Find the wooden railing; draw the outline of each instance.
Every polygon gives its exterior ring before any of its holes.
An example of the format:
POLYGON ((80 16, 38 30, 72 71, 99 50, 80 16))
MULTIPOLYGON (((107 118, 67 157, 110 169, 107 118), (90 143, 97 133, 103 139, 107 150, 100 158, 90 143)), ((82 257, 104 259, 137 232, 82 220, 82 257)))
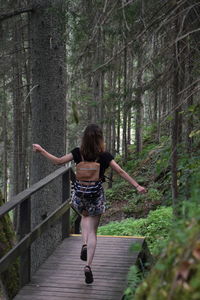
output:
POLYGON ((31 245, 43 232, 47 230, 52 226, 55 221, 61 218, 62 226, 62 239, 70 235, 70 179, 74 177, 74 174, 71 167, 63 166, 52 173, 35 184, 13 197, 13 199, 0 207, 0 218, 10 211, 14 209, 19 205, 19 215, 20 213, 19 222, 19 242, 5 255, 0 259, 0 273, 4 272, 16 259, 18 257, 20 257, 20 285, 22 286, 30 281, 31 267, 30 253, 31 251, 31 245), (41 189, 49 183, 62 175, 62 204, 53 212, 48 216, 39 224, 31 231, 31 217, 30 200, 32 195, 41 189))

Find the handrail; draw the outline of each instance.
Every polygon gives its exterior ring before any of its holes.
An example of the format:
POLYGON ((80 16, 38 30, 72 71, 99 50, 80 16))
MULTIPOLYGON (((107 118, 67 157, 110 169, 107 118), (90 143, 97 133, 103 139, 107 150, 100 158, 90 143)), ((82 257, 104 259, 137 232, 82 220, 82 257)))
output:
POLYGON ((18 205, 28 198, 43 187, 61 175, 62 175, 68 171, 71 167, 66 168, 66 166, 64 166, 56 170, 47 176, 20 193, 13 197, 10 201, 5 203, 4 205, 0 207, 0 217, 1 217, 8 212, 13 209, 18 205))
POLYGON ((69 167, 63 166, 50 174, 25 190, 13 197, 14 198, 0 207, 0 217, 2 217, 11 210, 20 205, 20 227, 19 233, 20 237, 20 241, 7 253, 0 259, 0 274, 5 271, 14 260, 20 255, 20 276, 21 286, 25 285, 26 283, 30 281, 31 268, 30 253, 30 246, 45 230, 49 229, 52 224, 57 220, 62 217, 62 239, 68 236, 70 232, 70 219, 69 210, 70 206, 69 202, 70 196, 70 180, 74 175, 71 166, 69 167), (31 226, 30 222, 31 218, 30 201, 32 195, 39 190, 58 177, 62 175, 62 204, 57 208, 44 220, 39 224, 31 231, 31 226))
POLYGON ((19 242, 18 241, 17 245, 13 248, 5 255, 0 259, 0 274, 6 270, 9 266, 15 259, 26 251, 29 247, 45 230, 49 229, 52 224, 58 219, 70 208, 69 199, 62 204, 62 205, 51 214, 41 223, 37 226, 19 242))

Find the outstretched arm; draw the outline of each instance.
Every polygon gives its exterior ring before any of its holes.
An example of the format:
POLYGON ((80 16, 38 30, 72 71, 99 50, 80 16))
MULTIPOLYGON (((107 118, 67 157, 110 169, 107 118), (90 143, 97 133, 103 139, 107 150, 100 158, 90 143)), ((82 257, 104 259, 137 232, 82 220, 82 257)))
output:
POLYGON ((123 178, 136 188, 139 193, 145 193, 147 192, 146 188, 145 188, 141 186, 127 173, 113 160, 109 164, 111 168, 116 172, 123 178))
POLYGON ((53 155, 48 152, 38 144, 33 144, 33 150, 34 152, 38 152, 42 154, 42 155, 48 159, 53 163, 57 165, 66 163, 73 160, 73 156, 72 153, 70 153, 62 157, 60 157, 60 158, 53 155))

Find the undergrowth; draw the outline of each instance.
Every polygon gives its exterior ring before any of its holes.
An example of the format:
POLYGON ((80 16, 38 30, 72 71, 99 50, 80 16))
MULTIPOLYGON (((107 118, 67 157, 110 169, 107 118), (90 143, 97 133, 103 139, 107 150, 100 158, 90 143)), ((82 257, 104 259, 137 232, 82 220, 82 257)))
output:
POLYGON ((168 235, 170 230, 172 226, 172 209, 169 207, 162 207, 150 212, 147 218, 142 218, 138 219, 128 218, 119 222, 112 222, 106 225, 99 227, 98 232, 99 235, 110 235, 133 236, 131 235, 145 236, 150 250, 152 254, 157 255, 159 254, 163 242, 168 239, 168 235))
MULTIPOLYGON (((148 275, 146 279, 143 279, 141 283, 137 288, 128 286, 126 290, 126 300, 169 300, 179 300, 196 300, 200 299, 200 286, 199 282, 200 274, 200 235, 199 231, 200 225, 200 203, 199 199, 200 185, 200 172, 197 172, 191 179, 192 188, 191 191, 191 196, 188 200, 181 203, 181 215, 175 218, 168 234, 168 240, 163 249, 156 264, 148 275)), ((138 272, 135 272, 132 280, 138 282, 140 276, 138 272)))

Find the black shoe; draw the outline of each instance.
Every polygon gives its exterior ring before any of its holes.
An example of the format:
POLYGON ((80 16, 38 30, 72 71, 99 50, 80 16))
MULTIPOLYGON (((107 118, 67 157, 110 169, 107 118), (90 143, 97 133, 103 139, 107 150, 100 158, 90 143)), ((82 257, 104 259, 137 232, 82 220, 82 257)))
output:
POLYGON ((87 246, 85 243, 82 247, 80 257, 81 260, 86 261, 87 261, 87 246))
POLYGON ((93 276, 90 266, 85 266, 84 270, 85 274, 85 281, 87 284, 91 284, 93 281, 93 276))

